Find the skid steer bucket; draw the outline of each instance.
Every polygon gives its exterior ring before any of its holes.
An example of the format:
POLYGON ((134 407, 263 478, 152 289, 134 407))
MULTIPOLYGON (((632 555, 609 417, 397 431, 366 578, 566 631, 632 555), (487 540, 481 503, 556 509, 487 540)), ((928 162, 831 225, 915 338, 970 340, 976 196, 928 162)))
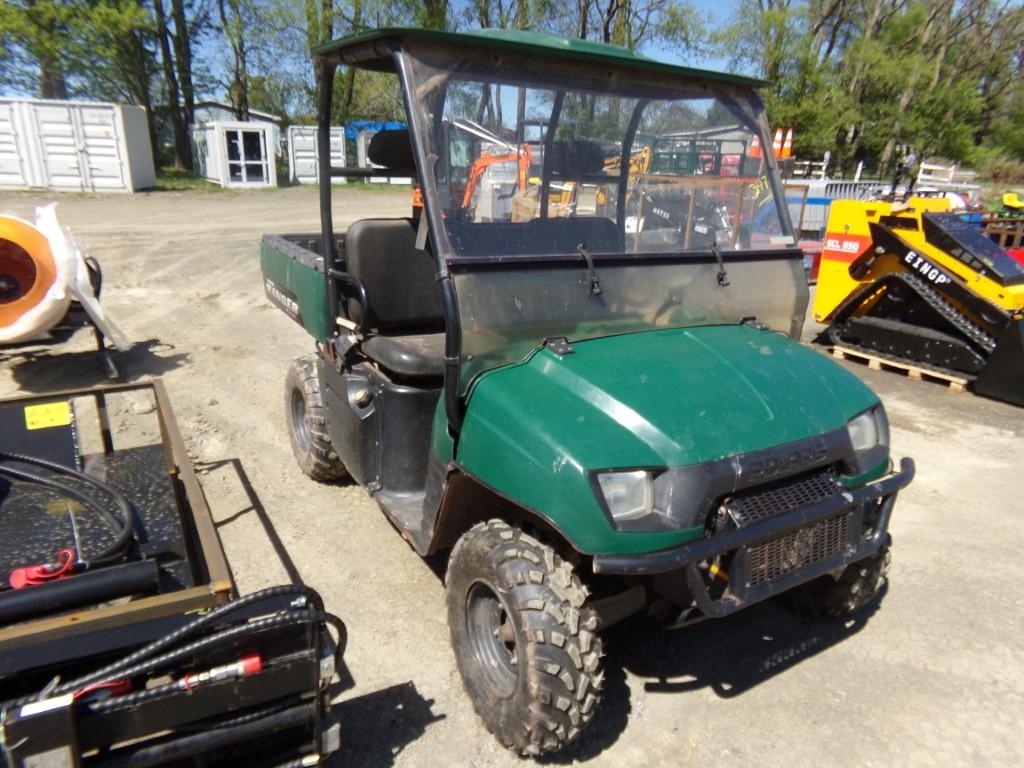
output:
POLYGON ((1024 318, 1019 318, 1010 322, 999 336, 996 346, 974 383, 974 389, 978 394, 1018 405, 1024 405, 1024 318))

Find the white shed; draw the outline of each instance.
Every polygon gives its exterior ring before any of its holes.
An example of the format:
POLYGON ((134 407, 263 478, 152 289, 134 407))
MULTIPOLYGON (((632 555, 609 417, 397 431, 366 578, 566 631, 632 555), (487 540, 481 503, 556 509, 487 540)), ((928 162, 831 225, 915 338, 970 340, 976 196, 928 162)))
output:
MULTIPOLYGON (((199 125, 216 122, 228 122, 237 121, 238 117, 234 109, 231 105, 211 100, 203 100, 196 102, 194 109, 194 124, 199 125)), ((273 128, 273 140, 274 152, 278 155, 282 154, 281 139, 281 131, 282 117, 277 115, 249 108, 247 122, 272 124, 273 128)), ((168 133, 169 137, 173 141, 172 134, 168 133)))
MULTIPOLYGON (((292 125, 287 128, 287 138, 289 175, 291 183, 314 184, 318 182, 319 167, 318 162, 318 147, 317 143, 318 127, 314 125, 292 125)), ((331 165, 340 167, 347 166, 344 127, 330 127, 330 145, 331 165)), ((348 180, 343 177, 333 177, 331 183, 344 183, 348 180)))
POLYGON ((24 99, 0 99, 0 189, 48 189, 56 191, 93 192, 133 192, 155 185, 155 171, 145 112, 142 107, 109 103, 24 99))
POLYGON ((273 148, 273 126, 266 123, 238 122, 214 122, 192 127, 193 152, 197 173, 202 177, 226 187, 265 187, 277 185, 276 169, 273 148))

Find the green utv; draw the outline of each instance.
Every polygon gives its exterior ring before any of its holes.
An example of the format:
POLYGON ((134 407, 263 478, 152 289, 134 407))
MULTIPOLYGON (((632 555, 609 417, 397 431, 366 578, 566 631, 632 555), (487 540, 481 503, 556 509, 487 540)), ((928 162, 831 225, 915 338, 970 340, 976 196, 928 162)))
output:
POLYGON ((466 689, 486 726, 507 746, 525 755, 553 751, 573 741, 593 717, 601 696, 602 627, 652 605, 674 607, 675 626, 726 615, 779 594, 810 615, 838 615, 859 609, 880 592, 889 559, 887 531, 896 495, 914 476, 912 460, 890 465, 887 417, 876 395, 849 373, 798 342, 809 292, 774 159, 751 148, 772 146, 755 80, 664 64, 613 46, 523 32, 489 31, 455 34, 415 29, 381 29, 333 42, 317 49, 321 234, 264 236, 261 261, 267 296, 316 338, 316 354, 296 362, 287 375, 286 404, 291 443, 303 471, 319 481, 348 476, 365 488, 420 556, 447 551, 447 605, 452 644, 466 689), (339 66, 395 73, 404 99, 409 129, 374 134, 366 150, 372 169, 332 167, 329 124, 334 78, 339 66), (331 177, 415 177, 423 199, 410 218, 368 218, 334 231, 331 177))

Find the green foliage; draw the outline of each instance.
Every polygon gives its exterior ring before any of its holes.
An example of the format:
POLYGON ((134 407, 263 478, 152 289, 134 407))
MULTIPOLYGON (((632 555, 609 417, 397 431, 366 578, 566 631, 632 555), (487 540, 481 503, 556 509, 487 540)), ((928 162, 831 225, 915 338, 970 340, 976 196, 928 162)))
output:
POLYGON ((151 15, 139 0, 93 0, 89 3, 70 0, 6 0, 0 6, 0 34, 7 73, 13 86, 24 92, 53 97, 76 96, 99 99, 138 100, 141 91, 149 87, 149 78, 156 69, 154 46, 154 25, 151 15))
POLYGON ((712 40, 733 63, 772 81, 765 100, 771 125, 795 128, 795 148, 802 157, 814 157, 830 150, 842 169, 850 170, 860 160, 883 171, 893 168, 899 146, 911 147, 920 157, 933 156, 961 162, 984 157, 988 167, 1004 167, 992 158, 1024 160, 1024 111, 1021 78, 1024 73, 1024 5, 996 0, 741 0, 733 21, 712 40))
POLYGON ((156 183, 153 189, 157 191, 190 191, 221 192, 229 189, 197 176, 187 171, 180 170, 173 167, 163 167, 158 170, 156 183))
POLYGON ((1024 162, 1011 155, 1001 148, 983 147, 973 147, 968 159, 970 164, 980 172, 985 179, 994 184, 1004 186, 1024 184, 1024 162))
POLYGON ((350 119, 384 120, 405 120, 403 101, 397 78, 393 74, 363 71, 358 73, 352 102, 349 108, 350 119))

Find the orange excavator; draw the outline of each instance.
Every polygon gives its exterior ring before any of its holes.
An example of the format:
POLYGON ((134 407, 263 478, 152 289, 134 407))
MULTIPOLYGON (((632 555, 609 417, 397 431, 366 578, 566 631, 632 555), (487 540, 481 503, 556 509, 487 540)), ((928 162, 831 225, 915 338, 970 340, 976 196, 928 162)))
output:
POLYGON ((533 160, 533 153, 528 143, 517 145, 509 143, 477 123, 466 120, 455 120, 452 124, 461 130, 471 134, 490 144, 470 166, 462 203, 462 209, 470 208, 478 186, 485 173, 491 166, 512 163, 518 163, 517 181, 519 192, 527 191, 529 170, 533 160))
MULTIPOLYGON (((524 194, 529 184, 529 170, 533 161, 533 152, 528 142, 518 146, 509 143, 477 123, 466 120, 455 120, 452 124, 459 129, 471 134, 490 144, 470 166, 461 205, 464 210, 472 207, 475 194, 484 175, 491 166, 512 163, 518 163, 517 185, 520 192, 524 194)), ((418 185, 414 185, 412 195, 414 217, 418 216, 423 207, 422 193, 418 185)))
POLYGON ((532 151, 529 145, 525 143, 517 147, 510 145, 510 149, 503 153, 496 153, 491 149, 486 150, 475 160, 471 166, 463 198, 462 207, 467 208, 471 206, 477 186, 487 169, 493 165, 512 163, 518 163, 518 187, 521 192, 525 192, 527 188, 529 168, 532 162, 532 151))

